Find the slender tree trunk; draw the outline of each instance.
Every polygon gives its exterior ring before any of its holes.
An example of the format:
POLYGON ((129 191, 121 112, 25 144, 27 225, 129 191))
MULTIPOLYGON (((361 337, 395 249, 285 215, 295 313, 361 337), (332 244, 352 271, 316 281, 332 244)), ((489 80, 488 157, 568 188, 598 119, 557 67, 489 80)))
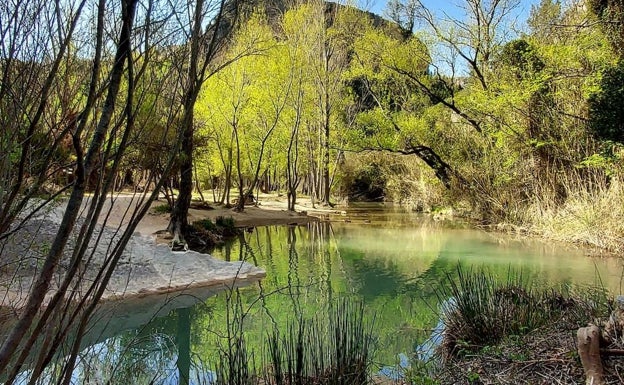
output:
MULTIPOLYGON (((202 31, 205 13, 205 0, 196 0, 193 16, 193 24, 190 39, 190 52, 187 89, 184 100, 184 113, 182 121, 182 128, 184 132, 181 150, 179 195, 172 212, 168 230, 174 237, 173 245, 186 245, 185 237, 189 233, 188 215, 193 189, 193 147, 194 125, 194 107, 202 85, 206 77, 208 67, 218 49, 217 41, 224 38, 221 35, 226 4, 226 0, 220 0, 220 4, 213 23, 209 25, 209 31, 202 31), (208 34, 210 37, 207 45, 202 43, 208 34)), ((234 1, 226 5, 237 11, 238 4, 234 1)))
POLYGON ((58 231, 38 277, 28 298, 27 303, 17 323, 9 333, 0 350, 0 373, 5 370, 13 354, 30 328, 35 317, 38 312, 49 289, 53 274, 64 251, 78 216, 86 189, 87 177, 92 171, 108 131, 115 107, 125 65, 126 58, 131 54, 130 45, 130 37, 137 0, 127 0, 122 3, 122 26, 120 34, 119 43, 110 77, 108 92, 99 120, 83 163, 79 158, 76 180, 58 231))
POLYGON ((194 171, 195 186, 198 193, 202 202, 206 202, 205 201, 204 194, 203 196, 201 185, 198 176, 197 169, 197 165, 195 164, 193 165, 194 171))
MULTIPOLYGON (((329 92, 326 85, 325 89, 324 100, 324 119, 323 126, 324 130, 323 145, 323 178, 322 203, 330 206, 330 191, 331 187, 330 182, 330 172, 329 168, 330 162, 330 122, 331 108, 329 92)), ((326 68, 326 73, 329 73, 329 68, 326 68)), ((330 80, 326 80, 326 84, 328 84, 330 80)))
POLYGON ((202 25, 204 9, 204 0, 197 0, 194 11, 193 24, 190 40, 190 58, 185 97, 183 103, 184 112, 182 122, 183 135, 180 160, 180 184, 178 197, 172 211, 168 230, 174 236, 173 247, 185 243, 185 237, 188 231, 188 212, 192 195, 193 163, 194 107, 202 82, 198 78, 200 54, 200 41, 202 33, 202 25))
POLYGON ((244 183, 242 171, 241 166, 241 157, 240 144, 238 132, 238 125, 236 117, 234 117, 233 124, 233 129, 235 134, 236 150, 236 159, 238 180, 238 184, 239 198, 235 210, 239 212, 243 212, 244 210, 245 199, 244 194, 244 183))

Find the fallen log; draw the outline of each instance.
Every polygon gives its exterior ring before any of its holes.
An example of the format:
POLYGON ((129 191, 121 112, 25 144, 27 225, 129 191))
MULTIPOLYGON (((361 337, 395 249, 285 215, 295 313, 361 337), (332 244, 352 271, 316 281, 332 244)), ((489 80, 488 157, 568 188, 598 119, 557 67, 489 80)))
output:
POLYGON ((620 340, 624 334, 624 296, 621 295, 616 298, 616 307, 606 322, 600 327, 596 325, 592 325, 578 329, 577 334, 577 348, 586 376, 586 385, 604 385, 604 372, 601 355, 610 356, 624 356, 624 349, 600 348, 601 342, 605 344, 620 340))
POLYGON ((579 328, 577 332, 577 348, 586 376, 586 385, 604 385, 604 372, 600 352, 600 328, 594 324, 587 327, 579 328))

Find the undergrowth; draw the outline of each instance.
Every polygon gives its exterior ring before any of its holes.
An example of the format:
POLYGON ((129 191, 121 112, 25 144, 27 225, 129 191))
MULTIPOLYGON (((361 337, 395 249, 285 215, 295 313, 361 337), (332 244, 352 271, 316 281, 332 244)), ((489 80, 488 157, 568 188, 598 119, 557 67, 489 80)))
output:
POLYGON ((200 251, 209 250, 216 245, 222 244, 225 240, 240 234, 241 230, 236 227, 234 219, 230 217, 224 217, 220 216, 215 219, 215 222, 207 218, 193 222, 192 227, 192 235, 189 240, 190 248, 196 250, 200 251))
POLYGON ((405 375, 408 384, 478 384, 489 383, 512 384, 557 383, 578 383, 583 380, 583 370, 576 352, 575 337, 577 328, 609 315, 613 308, 613 299, 602 288, 544 288, 525 279, 520 272, 509 271, 506 279, 498 279, 485 270, 475 270, 458 267, 456 273, 447 275, 447 285, 437 293, 438 302, 442 303, 440 316, 444 325, 441 342, 432 360, 413 363, 405 375))

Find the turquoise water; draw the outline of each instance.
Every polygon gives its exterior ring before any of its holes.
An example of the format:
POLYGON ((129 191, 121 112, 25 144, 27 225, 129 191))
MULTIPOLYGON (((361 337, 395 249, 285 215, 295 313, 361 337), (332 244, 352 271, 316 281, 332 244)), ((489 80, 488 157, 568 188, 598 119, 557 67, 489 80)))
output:
POLYGON ((244 315, 242 325, 248 348, 254 352, 259 366, 266 336, 275 327, 282 329, 299 314, 308 317, 325 314, 329 305, 345 296, 363 303, 368 318, 372 323, 376 349, 375 360, 379 367, 395 364, 401 357, 413 355, 415 349, 437 324, 438 293, 460 265, 467 268, 484 268, 503 279, 511 271, 521 271, 524 278, 546 286, 598 284, 619 292, 622 263, 616 259, 593 259, 585 256, 583 250, 564 245, 512 237, 475 230, 457 223, 435 222, 419 215, 378 206, 350 209, 345 213, 332 215, 332 222, 313 223, 305 226, 274 226, 254 228, 211 254, 226 260, 246 260, 264 268, 268 274, 260 284, 206 298, 210 293, 190 293, 182 297, 154 298, 149 305, 129 304, 104 316, 110 325, 106 331, 88 338, 92 345, 83 352, 83 362, 75 377, 112 378, 114 383, 177 383, 179 377, 190 377, 192 383, 209 383, 220 350, 224 349, 236 315, 244 315), (144 322, 145 314, 157 314, 144 322))

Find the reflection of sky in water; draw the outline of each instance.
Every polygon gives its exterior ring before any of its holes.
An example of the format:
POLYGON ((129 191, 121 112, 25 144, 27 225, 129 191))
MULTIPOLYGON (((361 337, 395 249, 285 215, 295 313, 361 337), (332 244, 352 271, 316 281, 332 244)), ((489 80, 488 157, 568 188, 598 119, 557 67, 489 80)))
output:
MULTIPOLYGON (((245 259, 266 269, 268 275, 260 284, 241 290, 242 305, 248 312, 245 323, 248 346, 252 349, 260 349, 273 325, 283 329, 295 313, 324 314, 328 306, 339 297, 347 295, 363 302, 369 315, 375 319, 375 333, 378 337, 376 361, 382 366, 404 360, 400 353, 411 355, 430 335, 438 322, 436 290, 441 286, 448 274, 454 274, 457 265, 483 267, 496 276, 505 278, 509 270, 520 271, 527 278, 550 285, 567 284, 594 284, 599 276, 606 287, 618 292, 622 270, 621 261, 616 259, 593 259, 584 256, 583 251, 569 246, 471 230, 461 226, 450 229, 415 214, 407 214, 398 209, 369 212, 357 209, 334 217, 349 219, 343 222, 311 224, 307 227, 266 227, 258 228, 213 253, 216 257, 233 260, 245 259)), ((130 330, 89 347, 101 352, 91 356, 94 360, 107 363, 99 368, 80 366, 74 375, 78 378, 85 375, 87 369, 107 370, 115 366, 128 371, 130 376, 145 372, 144 379, 150 374, 159 384, 172 384, 178 381, 176 341, 177 325, 176 310, 165 317, 150 321, 149 307, 129 304, 125 314, 109 316, 113 325, 117 316, 126 331, 131 324, 127 319, 135 308, 148 323, 144 331, 130 330), (139 343, 131 343, 133 337, 139 338, 139 343), (158 338, 169 342, 159 345, 158 338)), ((210 311, 191 310, 193 315, 190 319, 191 378, 205 384, 209 379, 217 353, 218 335, 223 334, 228 317, 225 307, 225 293, 207 299, 210 311)), ((170 309, 191 305, 182 301, 170 309)), ((87 358, 89 349, 82 353, 87 358)), ((102 377, 112 374, 101 372, 102 377)))

